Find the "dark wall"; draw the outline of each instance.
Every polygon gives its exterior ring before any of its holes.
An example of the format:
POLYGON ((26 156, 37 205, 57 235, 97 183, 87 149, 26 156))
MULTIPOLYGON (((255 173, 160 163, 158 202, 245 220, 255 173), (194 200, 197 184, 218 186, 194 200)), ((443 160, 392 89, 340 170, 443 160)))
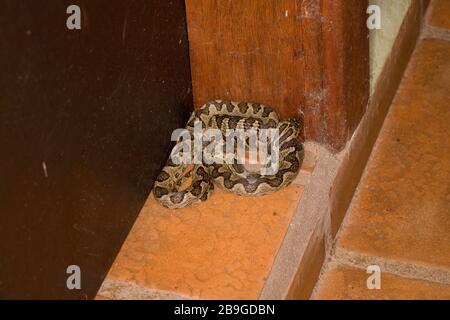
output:
POLYGON ((170 136, 173 129, 184 126, 192 107, 188 49, 183 0, 164 1, 62 0, 0 0, 0 298, 93 298, 151 189, 153 180, 167 158, 171 146, 170 136), (82 8, 82 30, 71 31, 66 28, 66 8, 73 3, 82 8), (73 264, 81 266, 82 290, 68 290, 66 286, 66 267, 73 264))

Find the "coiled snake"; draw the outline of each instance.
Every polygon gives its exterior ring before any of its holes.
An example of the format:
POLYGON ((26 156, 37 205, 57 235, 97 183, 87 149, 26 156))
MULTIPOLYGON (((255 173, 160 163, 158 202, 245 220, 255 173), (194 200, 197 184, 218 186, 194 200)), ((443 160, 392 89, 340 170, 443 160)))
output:
MULTIPOLYGON (((224 189, 239 195, 265 195, 276 191, 290 184, 297 175, 304 157, 303 145, 298 141, 298 134, 301 128, 299 121, 292 119, 280 121, 278 115, 269 107, 256 103, 224 101, 217 100, 206 103, 203 107, 193 112, 187 124, 186 129, 191 134, 190 150, 196 150, 192 143, 194 139, 195 123, 200 123, 203 129, 219 129, 223 137, 227 138, 231 130, 248 130, 277 129, 277 138, 269 143, 269 151, 275 144, 278 148, 276 170, 268 174, 262 174, 249 169, 241 162, 237 162, 237 157, 233 153, 231 162, 220 163, 214 162, 210 164, 200 163, 192 165, 185 163, 175 163, 171 156, 156 179, 153 190, 155 198, 164 206, 170 208, 180 208, 207 200, 212 193, 215 183, 224 189), (190 185, 186 188, 182 188, 190 178, 190 185)), ((187 143, 179 140, 173 149, 171 155, 177 154, 187 143)), ((262 166, 267 169, 270 164, 266 158, 262 166)), ((244 145, 249 146, 248 137, 245 141, 241 141, 244 145)), ((200 148, 205 148, 204 143, 200 148)), ((236 151, 236 147, 232 150, 236 151)))

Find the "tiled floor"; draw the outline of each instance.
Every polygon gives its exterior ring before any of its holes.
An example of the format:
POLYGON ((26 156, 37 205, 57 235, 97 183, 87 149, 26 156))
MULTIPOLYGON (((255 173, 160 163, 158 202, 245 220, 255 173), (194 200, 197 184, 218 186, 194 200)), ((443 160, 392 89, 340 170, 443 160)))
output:
POLYGON ((449 29, 450 29, 450 20, 449 16, 450 12, 450 1, 448 0, 440 0, 436 1, 433 1, 432 6, 432 11, 430 11, 429 19, 428 22, 431 26, 440 28, 449 29))
POLYGON ((346 227, 339 240, 339 245, 349 250, 362 252, 394 259, 427 263, 450 268, 450 140, 449 136, 450 120, 450 43, 437 40, 424 40, 419 45, 379 137, 364 178, 349 213, 346 227))
POLYGON ((214 299, 258 299, 273 262, 304 189, 303 185, 293 184, 285 189, 270 195, 258 197, 258 201, 253 197, 242 197, 217 189, 209 200, 198 205, 176 210, 165 209, 151 196, 148 200, 107 276, 107 283, 111 284, 110 288, 101 290, 101 294, 108 297, 126 299, 162 298, 177 295, 182 297, 214 299), (152 297, 147 293, 153 292, 152 297))
MULTIPOLYGON (((338 265, 325 273, 316 292, 316 298, 349 299, 394 298, 450 298, 450 42, 436 39, 424 39, 417 46, 381 132, 338 239, 335 250, 342 254, 335 257, 338 265), (371 261, 390 267, 385 272, 399 272, 404 278, 384 273, 381 291, 368 290, 366 284, 367 275, 364 270, 371 261), (364 271, 342 266, 338 263, 355 265, 364 271), (421 278, 435 282, 412 280, 406 278, 421 278)), ((450 27, 450 0, 432 1, 431 22, 442 27, 450 27)))
POLYGON ((315 297, 316 299, 325 300, 333 299, 342 300, 375 299, 373 300, 420 299, 425 300, 450 299, 450 286, 438 283, 426 281, 405 278, 387 273, 383 273, 381 277, 381 290, 372 289, 372 290, 367 289, 367 280, 370 275, 363 270, 345 266, 337 266, 326 273, 322 283, 321 288, 315 297))
MULTIPOLYGON (((419 43, 387 118, 338 240, 336 254, 316 288, 315 299, 450 299, 450 91, 450 42, 436 39, 426 39, 419 43), (364 268, 373 264, 381 264, 381 290, 369 290, 366 283, 368 276, 364 268)), ((259 297, 297 205, 302 197, 305 187, 298 183, 274 194, 258 198, 239 197, 217 189, 208 201, 199 205, 178 210, 164 209, 150 196, 113 265, 100 292, 99 299, 159 298, 254 299, 259 297)), ((429 15, 429 23, 440 28, 448 28, 450 12, 450 0, 433 0, 434 12, 429 15)), ((307 169, 305 175, 309 175, 312 169, 307 169)))

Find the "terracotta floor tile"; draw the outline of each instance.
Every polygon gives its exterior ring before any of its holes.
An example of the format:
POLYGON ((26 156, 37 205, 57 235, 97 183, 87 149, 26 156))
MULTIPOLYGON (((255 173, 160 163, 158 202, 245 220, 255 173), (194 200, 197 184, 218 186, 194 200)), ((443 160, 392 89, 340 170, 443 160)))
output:
POLYGON ((450 29, 450 0, 432 0, 430 4, 429 11, 430 9, 427 23, 432 26, 446 29, 450 29))
POLYGON ((351 251, 357 251, 382 257, 437 266, 441 268, 450 269, 450 42, 435 40, 424 40, 417 47, 383 127, 349 212, 346 224, 337 244, 351 251))
POLYGON ((322 300, 415 300, 419 299, 428 300, 445 300, 450 299, 450 285, 446 285, 420 280, 402 278, 388 273, 381 273, 380 290, 374 289, 371 290, 367 288, 367 279, 372 274, 368 274, 363 270, 343 266, 339 266, 325 273, 317 289, 315 299, 322 300))
POLYGON ((216 188, 211 198, 207 201, 198 205, 177 210, 172 210, 161 207, 151 195, 147 201, 107 277, 108 280, 120 280, 149 289, 162 290, 195 298, 254 299, 258 298, 298 202, 303 192, 304 187, 300 185, 292 185, 287 188, 271 195, 259 197, 241 197, 216 188))

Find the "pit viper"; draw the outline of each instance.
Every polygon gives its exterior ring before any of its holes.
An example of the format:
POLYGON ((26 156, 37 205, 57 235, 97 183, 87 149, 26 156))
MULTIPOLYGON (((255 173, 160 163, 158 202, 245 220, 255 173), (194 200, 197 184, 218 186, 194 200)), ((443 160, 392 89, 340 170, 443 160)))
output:
MULTIPOLYGON (((186 129, 194 141, 195 122, 201 124, 203 130, 218 129, 225 139, 230 130, 247 130, 278 129, 278 138, 274 140, 270 146, 277 144, 279 150, 277 160, 277 170, 269 174, 262 174, 249 169, 233 155, 231 161, 206 164, 202 162, 197 164, 177 163, 170 156, 164 167, 155 180, 153 191, 155 198, 164 206, 168 208, 180 208, 207 200, 213 192, 215 183, 225 190, 240 195, 263 195, 271 193, 289 185, 297 175, 304 157, 304 149, 298 138, 298 134, 301 129, 301 123, 295 119, 280 120, 278 115, 272 108, 258 103, 215 100, 207 103, 197 110, 193 112, 186 125, 186 129), (189 179, 190 181, 188 187, 182 188, 189 179)), ((175 154, 180 151, 186 142, 178 141, 170 154, 175 154)), ((240 142, 248 147, 248 139, 240 142)), ((269 166, 268 160, 262 166, 269 166)), ((192 153, 195 147, 191 144, 192 153)), ((200 148, 207 147, 202 144, 200 148)), ((235 144, 239 143, 238 137, 235 144)))

